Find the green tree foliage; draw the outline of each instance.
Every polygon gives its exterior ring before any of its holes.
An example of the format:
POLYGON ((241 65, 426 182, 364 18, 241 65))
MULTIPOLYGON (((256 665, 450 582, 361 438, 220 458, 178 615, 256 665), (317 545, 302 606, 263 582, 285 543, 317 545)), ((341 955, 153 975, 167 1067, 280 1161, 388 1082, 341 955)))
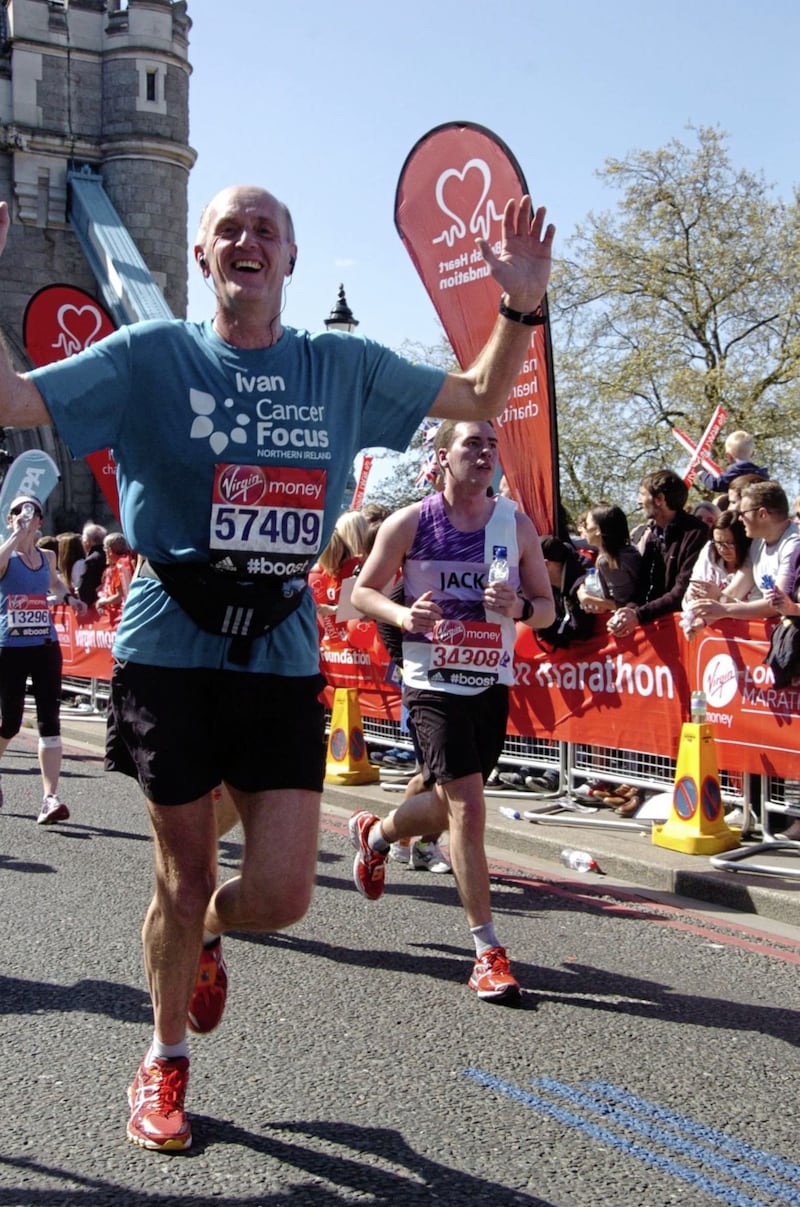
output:
MULTIPOLYGON (((374 487, 368 482, 366 496, 368 500, 384 504, 393 511, 417 501, 430 491, 428 485, 416 486, 415 482, 423 463, 423 433, 421 427, 415 434, 407 451, 403 453, 380 450, 381 476, 374 487)), ((398 351, 408 359, 440 367, 447 370, 458 368, 450 344, 443 332, 439 344, 426 345, 406 340, 398 351)))
POLYGON ((631 509, 641 474, 665 464, 682 471, 688 459, 670 431, 675 424, 697 440, 719 402, 728 416, 711 456, 724 465, 723 440, 728 433, 741 428, 756 436, 756 457, 794 493, 800 426, 800 204, 797 194, 789 204, 776 199, 762 177, 732 166, 724 134, 712 127, 693 128, 694 146, 676 140, 655 151, 634 151, 623 160, 609 160, 598 175, 622 196, 612 211, 588 217, 567 243, 567 255, 556 265, 548 294, 553 332, 563 502, 573 515, 602 498, 631 509))

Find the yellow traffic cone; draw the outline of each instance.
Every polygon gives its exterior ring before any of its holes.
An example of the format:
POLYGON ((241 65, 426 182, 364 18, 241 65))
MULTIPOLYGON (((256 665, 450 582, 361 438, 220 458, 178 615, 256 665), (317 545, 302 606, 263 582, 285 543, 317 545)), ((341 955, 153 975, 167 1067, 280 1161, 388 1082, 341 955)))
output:
POLYGON ((364 736, 357 689, 335 688, 327 753, 325 782, 346 785, 375 783, 380 779, 380 768, 369 763, 364 736))
POLYGON ((706 722, 684 722, 682 727, 670 815, 664 825, 654 825, 652 831, 653 844, 690 854, 711 855, 740 846, 741 830, 730 828, 725 821, 719 781, 717 760, 712 725, 706 722))

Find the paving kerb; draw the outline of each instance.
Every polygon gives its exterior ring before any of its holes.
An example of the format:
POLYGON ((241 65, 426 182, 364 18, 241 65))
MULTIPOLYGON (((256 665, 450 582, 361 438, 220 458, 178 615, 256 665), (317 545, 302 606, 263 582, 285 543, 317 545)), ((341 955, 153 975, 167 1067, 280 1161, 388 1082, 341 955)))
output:
MULTIPOLYGON (((630 829, 592 827, 564 819, 564 823, 516 821, 503 817, 497 810, 505 803, 521 811, 543 801, 531 793, 529 803, 498 794, 487 797, 486 847, 500 854, 519 855, 558 864, 561 851, 566 847, 590 851, 604 875, 587 874, 587 883, 622 881, 628 885, 714 904, 800 927, 800 879, 753 873, 742 870, 730 871, 712 868, 708 857, 675 851, 653 844, 650 833, 631 823, 630 829)), ((380 783, 344 786, 325 783, 322 805, 346 816, 359 808, 369 808, 382 818, 401 801, 402 793, 385 789, 380 783)), ((62 732, 65 745, 75 744, 100 753, 104 747, 105 723, 100 717, 75 715, 62 709, 62 732)))

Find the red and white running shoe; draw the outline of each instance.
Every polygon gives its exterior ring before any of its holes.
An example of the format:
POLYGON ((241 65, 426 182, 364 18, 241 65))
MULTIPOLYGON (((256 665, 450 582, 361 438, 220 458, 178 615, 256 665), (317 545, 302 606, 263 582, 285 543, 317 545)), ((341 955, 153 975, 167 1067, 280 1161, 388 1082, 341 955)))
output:
POLYGON ((476 961, 468 983, 481 999, 492 1001, 508 1001, 518 997, 520 992, 519 984, 512 974, 505 948, 497 946, 488 949, 476 961))
POLYGON ((168 1152, 189 1149, 192 1141, 191 1126, 184 1110, 184 1101, 189 1075, 189 1060, 183 1057, 171 1060, 156 1058, 148 1065, 142 1062, 128 1091, 128 1100, 131 1112, 127 1127, 128 1138, 134 1143, 149 1149, 168 1152))
POLYGON ((388 852, 378 852, 371 849, 368 843, 369 834, 375 824, 381 821, 379 817, 366 811, 359 811, 351 816, 348 824, 351 843, 357 852, 353 867, 353 878, 356 888, 366 897, 371 900, 377 900, 383 893, 385 881, 385 868, 388 852))

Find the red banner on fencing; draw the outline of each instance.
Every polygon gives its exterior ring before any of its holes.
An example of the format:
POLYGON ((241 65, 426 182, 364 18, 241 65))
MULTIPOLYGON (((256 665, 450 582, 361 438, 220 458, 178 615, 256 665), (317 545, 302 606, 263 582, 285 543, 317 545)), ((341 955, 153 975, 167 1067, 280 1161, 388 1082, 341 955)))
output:
POLYGON ((772 671, 763 662, 770 646, 764 624, 727 621, 705 628, 683 654, 689 671, 690 689, 702 689, 707 696, 707 719, 712 723, 721 767, 775 775, 794 780, 800 779, 797 750, 800 743, 800 680, 786 688, 776 688, 772 671))
POLYGON ((62 652, 63 662, 62 673, 66 676, 110 681, 112 669, 111 649, 116 629, 103 617, 79 621, 69 605, 57 605, 51 610, 62 652))
MULTIPOLYGON (((529 191, 520 167, 508 147, 490 131, 472 123, 449 123, 431 130, 413 147, 401 171, 395 199, 395 224, 440 318, 462 369, 473 363, 496 322, 500 292, 487 269, 475 240, 479 237, 500 247, 502 215, 507 201, 529 191)), ((542 533, 557 533, 557 439, 549 321, 532 329, 529 352, 503 414, 495 420, 500 459, 514 496, 542 533)), ((546 298, 542 310, 547 321, 546 298)))
POLYGON ((619 647, 608 632, 570 646, 549 654, 539 646, 531 629, 521 630, 515 650, 515 685, 511 695, 510 720, 513 732, 567 742, 640 751, 676 757, 682 721, 686 719, 690 692, 686 669, 682 662, 680 643, 686 640, 671 619, 651 625, 637 631, 619 647))
MULTIPOLYGON (((799 778, 796 753, 800 734, 800 687, 778 690, 763 660, 769 646, 763 623, 728 621, 716 628, 708 626, 694 642, 688 644, 673 615, 636 630, 633 636, 618 643, 608 632, 551 653, 540 648, 531 629, 521 629, 515 649, 515 683, 510 696, 510 732, 524 736, 641 752, 676 759, 682 725, 688 718, 691 690, 704 689, 721 765, 725 770, 799 778)), ((331 687, 357 687, 364 716, 400 718, 399 681, 371 621, 358 622, 355 644, 322 642, 322 668, 331 687)))
MULTIPOLYGON (((719 766, 727 771, 774 775, 787 779, 800 779, 797 751, 800 740, 800 685, 778 690, 764 659, 769 643, 763 622, 728 621, 702 630, 694 642, 687 642, 673 615, 646 626, 619 643, 607 632, 553 653, 541 649, 531 629, 520 629, 515 651, 515 684, 511 691, 509 731, 519 735, 677 758, 682 723, 689 718, 690 692, 700 688, 706 693, 708 721, 713 725, 719 766)), ((390 659, 372 621, 347 621, 345 639, 320 638, 321 669, 329 684, 328 704, 336 687, 356 688, 364 717, 400 720, 401 686, 397 667, 390 659)), ((64 660, 64 675, 111 680, 114 629, 105 618, 79 622, 70 607, 59 605, 52 610, 64 660)))

